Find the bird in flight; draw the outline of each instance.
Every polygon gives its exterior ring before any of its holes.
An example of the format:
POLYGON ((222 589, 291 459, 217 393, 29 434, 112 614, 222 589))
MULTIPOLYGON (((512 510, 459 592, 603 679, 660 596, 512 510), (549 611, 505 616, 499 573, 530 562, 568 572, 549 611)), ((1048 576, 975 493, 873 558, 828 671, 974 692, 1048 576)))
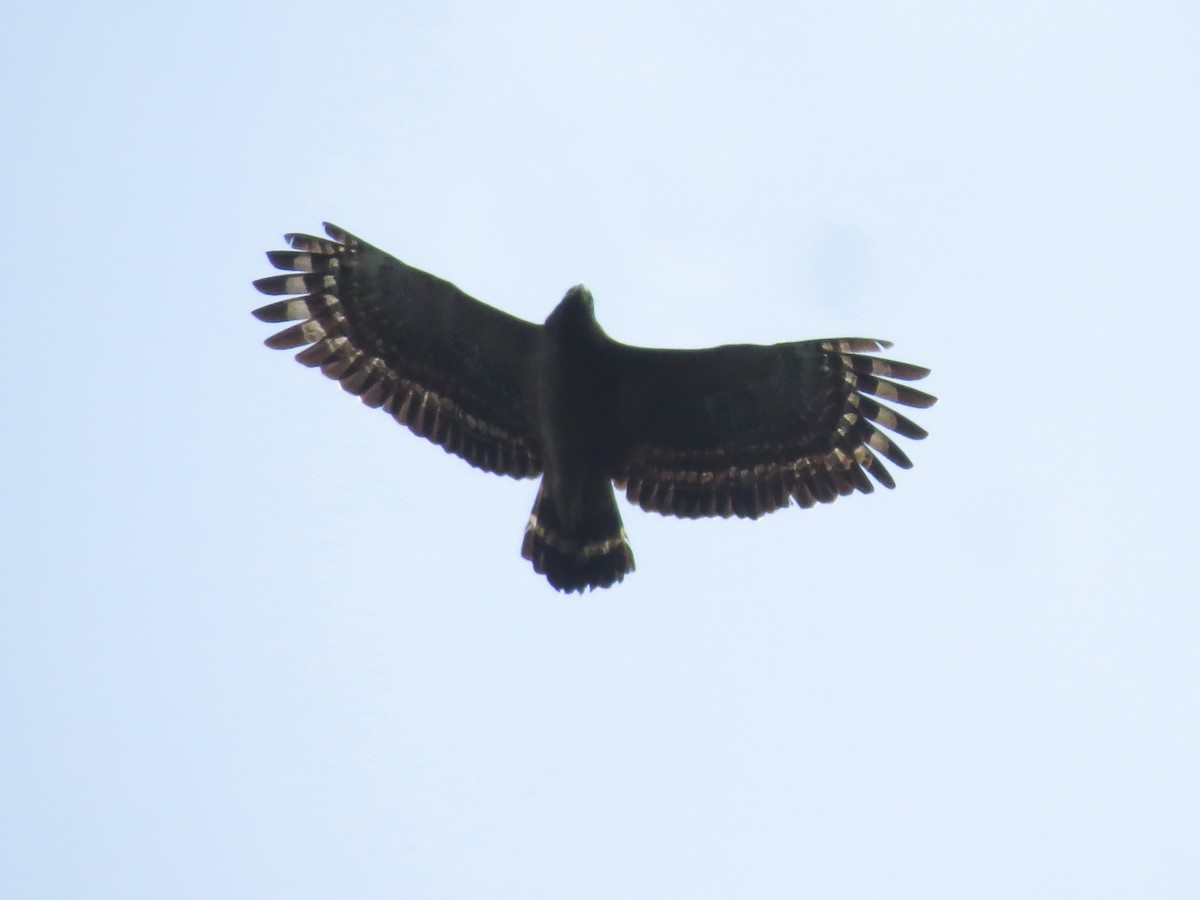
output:
POLYGON ((753 519, 795 503, 805 508, 896 482, 879 457, 905 469, 911 460, 885 431, 917 440, 927 431, 879 400, 911 407, 928 408, 937 398, 902 383, 923 378, 929 369, 869 355, 892 346, 884 340, 845 338, 679 350, 636 347, 610 339, 595 319, 591 293, 581 285, 571 288, 541 326, 477 301, 445 280, 412 267, 334 225, 324 225, 328 238, 289 233, 290 250, 266 254, 283 273, 254 281, 258 291, 283 298, 253 311, 258 320, 274 323, 297 321, 264 342, 273 349, 303 348, 295 356, 304 366, 317 367, 368 406, 382 409, 410 430, 485 471, 518 478, 542 477, 524 535, 521 554, 560 592, 610 587, 634 569, 634 559, 613 492, 614 485, 643 510, 684 518, 736 516, 753 519))

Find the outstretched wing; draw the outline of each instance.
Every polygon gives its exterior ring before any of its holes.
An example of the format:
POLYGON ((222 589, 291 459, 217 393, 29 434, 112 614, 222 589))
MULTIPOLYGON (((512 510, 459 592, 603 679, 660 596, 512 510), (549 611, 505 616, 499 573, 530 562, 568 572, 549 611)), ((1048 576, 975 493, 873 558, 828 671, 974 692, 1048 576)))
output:
POLYGON ((409 266, 339 228, 325 224, 330 240, 297 233, 285 236, 294 250, 267 253, 273 266, 291 272, 257 280, 254 287, 268 295, 301 295, 273 302, 253 312, 265 322, 304 320, 265 340, 268 347, 282 350, 305 346, 295 357, 304 365, 320 369, 369 406, 383 408, 400 423, 481 469, 516 477, 537 476, 542 467, 530 364, 540 327, 479 302, 446 281, 409 266))
POLYGON ((891 489, 895 482, 876 453, 904 469, 912 466, 907 456, 878 426, 915 440, 927 436, 922 428, 875 398, 915 407, 930 407, 937 398, 897 382, 924 378, 929 369, 862 354, 890 347, 890 343, 857 337, 771 345, 732 345, 700 350, 659 350, 618 345, 619 403, 624 426, 621 444, 625 449, 617 481, 632 502, 647 510, 680 517, 731 516, 754 518, 786 506, 795 499, 803 508, 857 491, 871 493, 874 480, 891 489))

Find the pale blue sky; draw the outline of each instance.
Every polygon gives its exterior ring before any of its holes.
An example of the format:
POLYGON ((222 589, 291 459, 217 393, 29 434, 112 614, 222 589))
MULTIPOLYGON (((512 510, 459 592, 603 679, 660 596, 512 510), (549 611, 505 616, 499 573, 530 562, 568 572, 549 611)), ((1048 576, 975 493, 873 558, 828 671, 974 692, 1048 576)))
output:
POLYGON ((317 4, 221 2, 194 6, 28 4, 7 10, 0 195, 9 228, 0 248, 6 278, 0 584, 0 896, 19 898, 926 898, 1196 897, 1200 891, 1200 607, 1195 574, 1197 493, 1188 458, 1200 435, 1191 409, 1200 235, 1200 10, 1192 3, 317 4), (640 569, 616 590, 569 598, 553 593, 518 554, 535 485, 479 474, 261 343, 271 330, 250 318, 266 250, 329 219, 493 304, 540 322, 571 284, 587 282, 606 330, 623 341, 670 347, 862 334, 895 340, 895 357, 930 366, 938 406, 915 417, 931 431, 895 490, 751 522, 676 522, 622 507, 640 569))

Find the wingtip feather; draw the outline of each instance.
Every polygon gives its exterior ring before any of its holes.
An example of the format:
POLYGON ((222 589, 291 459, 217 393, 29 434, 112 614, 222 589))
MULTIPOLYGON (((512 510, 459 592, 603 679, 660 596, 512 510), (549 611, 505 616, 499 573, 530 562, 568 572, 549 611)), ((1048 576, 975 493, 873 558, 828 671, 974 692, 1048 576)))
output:
POLYGON ((353 236, 339 226, 329 222, 323 222, 322 226, 328 237, 339 243, 348 244, 353 240, 353 236))
POLYGON ((287 299, 267 304, 251 312, 261 322, 274 323, 308 318, 311 314, 308 304, 302 299, 287 299))

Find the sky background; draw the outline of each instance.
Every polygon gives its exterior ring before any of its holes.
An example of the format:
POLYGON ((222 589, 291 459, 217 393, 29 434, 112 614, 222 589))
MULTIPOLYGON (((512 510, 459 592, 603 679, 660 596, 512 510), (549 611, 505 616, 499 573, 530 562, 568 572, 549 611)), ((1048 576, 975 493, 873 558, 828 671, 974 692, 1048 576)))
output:
POLYGON ((0 154, 4 335, 0 364, 0 896, 18 898, 1188 898, 1200 895, 1200 649, 1192 368, 1200 316, 1200 7, 1193 3, 515 3, 9 4, 0 154), (939 406, 914 416, 931 431, 895 490, 750 522, 677 522, 621 506, 640 568, 618 588, 581 597, 556 595, 518 554, 535 486, 474 471, 260 342, 272 331, 248 315, 283 231, 315 231, 328 219, 499 307, 540 322, 571 284, 586 282, 608 333, 625 342, 676 347, 863 334, 895 340, 894 357, 929 366, 939 406))

